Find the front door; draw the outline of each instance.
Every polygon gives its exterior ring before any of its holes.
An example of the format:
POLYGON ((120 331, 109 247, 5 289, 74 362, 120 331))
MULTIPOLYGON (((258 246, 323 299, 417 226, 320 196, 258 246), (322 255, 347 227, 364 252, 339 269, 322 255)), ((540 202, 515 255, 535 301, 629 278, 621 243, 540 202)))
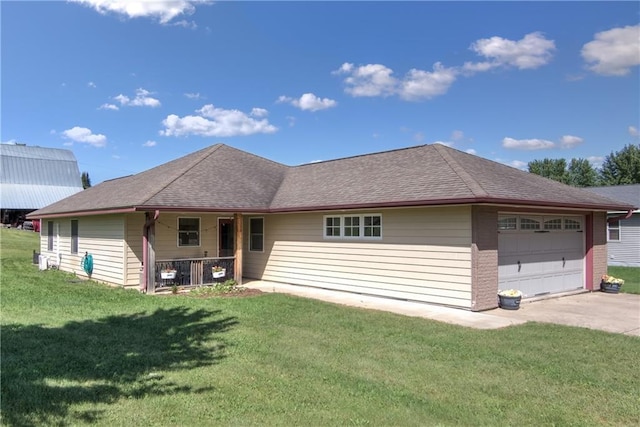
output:
POLYGON ((229 257, 234 256, 234 228, 233 219, 229 218, 218 218, 218 257, 229 257))

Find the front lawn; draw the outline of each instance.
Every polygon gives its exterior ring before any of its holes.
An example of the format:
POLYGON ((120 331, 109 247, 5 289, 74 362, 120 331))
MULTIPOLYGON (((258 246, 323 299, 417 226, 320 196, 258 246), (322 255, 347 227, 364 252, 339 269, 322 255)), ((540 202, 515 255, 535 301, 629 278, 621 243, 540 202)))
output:
POLYGON ((273 293, 241 298, 207 298, 184 296, 150 296, 74 279, 71 275, 56 271, 41 272, 31 262, 31 250, 37 248, 37 234, 16 230, 1 230, 2 373, 1 390, 2 425, 15 426, 65 425, 123 426, 286 425, 304 426, 357 425, 383 426, 472 425, 636 425, 640 422, 638 399, 640 338, 585 329, 532 323, 500 330, 476 330, 433 321, 347 307, 273 293))
POLYGON ((624 285, 620 288, 620 292, 635 294, 640 294, 640 268, 636 267, 624 267, 608 266, 608 274, 617 278, 625 279, 624 285))

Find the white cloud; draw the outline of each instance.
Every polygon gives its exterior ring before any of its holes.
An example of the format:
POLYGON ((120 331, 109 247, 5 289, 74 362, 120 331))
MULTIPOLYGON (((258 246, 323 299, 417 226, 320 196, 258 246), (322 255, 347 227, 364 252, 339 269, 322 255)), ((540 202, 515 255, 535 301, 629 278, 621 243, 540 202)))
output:
POLYGON ((287 116, 285 117, 288 123, 289 127, 291 127, 295 126, 296 120, 296 118, 292 116, 287 116))
POLYGON ((517 140, 506 136, 503 140, 502 145, 504 148, 513 149, 532 150, 536 150, 552 148, 555 146, 554 142, 546 140, 540 139, 527 139, 517 140))
POLYGON ((12 145, 16 145, 21 143, 14 139, 9 139, 11 140, 1 142, 1 144, 12 145))
POLYGON ((339 69, 333 72, 335 74, 348 74, 344 81, 346 85, 345 92, 353 96, 358 97, 389 96, 397 92, 398 81, 392 76, 393 70, 381 64, 369 64, 357 67, 350 63, 344 63, 339 69))
POLYGON ((87 83, 87 86, 91 88, 95 88, 97 87, 95 83, 90 81, 90 82, 87 83))
POLYGON ((477 151, 475 149, 471 148, 468 149, 464 151, 469 154, 476 155, 477 153, 477 151))
POLYGON ((204 95, 203 97, 199 92, 195 93, 185 93, 184 96, 190 99, 204 99, 204 95))
POLYGON ((102 14, 113 13, 131 18, 135 18, 146 17, 156 19, 162 24, 166 24, 176 17, 182 15, 192 15, 195 11, 195 5, 202 4, 210 4, 212 0, 145 0, 141 1, 115 0, 69 0, 92 8, 102 14))
POLYGON ((573 148, 583 142, 583 138, 571 135, 563 135, 560 141, 560 147, 566 149, 573 148))
POLYGON ((65 137, 72 141, 86 143, 95 147, 103 147, 107 144, 107 139, 105 135, 99 134, 93 134, 91 130, 87 128, 75 126, 62 132, 65 137))
POLYGON ((382 64, 370 64, 359 66, 346 62, 331 73, 335 75, 344 75, 345 92, 355 97, 385 97, 395 95, 410 101, 429 99, 445 94, 460 75, 470 77, 477 72, 484 72, 499 67, 515 67, 519 69, 533 69, 545 65, 551 60, 555 47, 554 41, 545 38, 539 31, 525 35, 522 39, 515 41, 499 37, 476 40, 469 48, 487 60, 477 62, 465 62, 462 66, 448 67, 439 62, 434 63, 431 71, 412 68, 402 79, 394 77, 392 69, 382 64))
POLYGON ((98 109, 103 110, 115 110, 115 111, 119 110, 119 107, 117 105, 108 103, 104 103, 106 104, 102 104, 98 109))
POLYGON ((132 99, 125 95, 121 94, 112 98, 117 101, 123 106, 143 106, 155 108, 160 106, 161 104, 159 100, 150 96, 152 93, 142 88, 136 89, 135 97, 132 99))
POLYGON ((634 137, 640 136, 640 133, 637 128, 633 126, 629 126, 628 129, 629 134, 634 137))
POLYGON ((505 160, 498 158, 495 161, 511 167, 513 167, 522 170, 527 170, 528 168, 528 164, 529 163, 518 160, 505 160))
POLYGON ((434 64, 432 72, 415 69, 411 69, 401 84, 400 95, 403 99, 408 100, 430 99, 443 94, 447 92, 449 88, 456 80, 457 71, 452 68, 446 68, 439 62, 434 64))
POLYGON ((321 98, 312 93, 305 93, 298 99, 291 98, 283 95, 278 98, 277 102, 282 103, 288 103, 302 110, 311 111, 313 112, 334 107, 337 105, 337 101, 327 98, 321 98))
POLYGON ((142 145, 145 147, 153 147, 157 145, 157 142, 152 140, 148 140, 142 145))
POLYGON ((160 131, 160 134, 166 136, 180 136, 195 135, 204 136, 225 137, 256 134, 257 133, 275 133, 278 129, 269 123, 267 119, 258 120, 254 117, 260 118, 265 116, 267 111, 263 109, 253 109, 251 114, 247 114, 238 110, 227 110, 215 107, 211 104, 208 104, 196 111, 199 115, 189 115, 182 117, 172 114, 168 116, 163 121, 165 129, 160 131))
POLYGON ((115 154, 111 156, 112 158, 117 160, 122 158, 118 155, 115 154))
POLYGON ((418 132, 413 135, 414 142, 415 141, 419 143, 420 143, 424 141, 425 137, 424 133, 420 132, 418 132))
POLYGON ((489 63, 465 64, 465 68, 469 71, 485 71, 496 66, 513 66, 519 69, 534 69, 546 64, 551 60, 555 45, 554 41, 547 39, 539 32, 526 34, 521 40, 515 41, 495 36, 487 39, 480 39, 470 45, 470 49, 482 56, 491 60, 489 63))
POLYGON ((610 30, 601 32, 595 34, 595 39, 585 44, 582 49, 581 53, 583 58, 587 63, 587 67, 592 71, 598 74, 614 76, 622 76, 628 74, 632 67, 640 65, 640 25, 618 28, 614 28, 610 30))

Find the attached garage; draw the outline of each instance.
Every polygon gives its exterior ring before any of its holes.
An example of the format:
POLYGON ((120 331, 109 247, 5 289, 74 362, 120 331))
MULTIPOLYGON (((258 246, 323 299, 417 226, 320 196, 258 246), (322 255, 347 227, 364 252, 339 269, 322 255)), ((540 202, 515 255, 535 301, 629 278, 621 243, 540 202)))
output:
POLYGON ((522 291, 525 298, 571 291, 585 288, 585 245, 584 216, 501 214, 498 221, 498 277, 500 289, 518 289, 522 291))

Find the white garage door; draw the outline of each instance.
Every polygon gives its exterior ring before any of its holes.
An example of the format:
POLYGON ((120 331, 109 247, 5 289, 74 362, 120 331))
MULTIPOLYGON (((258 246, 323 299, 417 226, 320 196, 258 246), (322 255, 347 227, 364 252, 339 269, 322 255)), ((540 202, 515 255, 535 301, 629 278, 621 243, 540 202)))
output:
POLYGON ((498 261, 499 289, 519 289, 526 297, 569 291, 584 288, 584 235, 582 228, 583 218, 575 216, 500 215, 498 227, 499 231, 498 261))

